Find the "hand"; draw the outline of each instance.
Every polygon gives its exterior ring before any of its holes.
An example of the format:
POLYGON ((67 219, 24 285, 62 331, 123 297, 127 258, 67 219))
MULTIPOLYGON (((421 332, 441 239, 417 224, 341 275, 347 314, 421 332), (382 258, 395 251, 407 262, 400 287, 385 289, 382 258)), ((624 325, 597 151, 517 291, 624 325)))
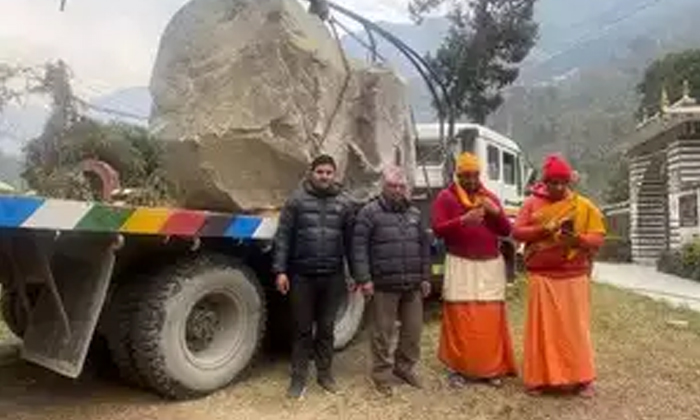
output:
POLYGON ((560 225, 554 221, 551 221, 544 225, 544 230, 549 234, 553 234, 558 231, 559 231, 560 227, 560 225))
POLYGON ((485 211, 483 207, 479 207, 471 210, 462 216, 460 220, 464 225, 471 224, 478 224, 482 222, 484 217, 485 211))
POLYGON ((276 280, 276 285, 277 289, 281 294, 286 295, 289 291, 290 287, 290 283, 288 278, 286 274, 282 273, 281 273, 277 275, 276 280))
POLYGON ((364 283, 359 286, 361 291, 362 291, 363 295, 368 297, 373 295, 374 293, 374 287, 373 282, 367 282, 365 283, 364 283))
POLYGON ((431 291, 431 283, 428 281, 422 281, 420 287, 421 285, 421 291, 423 298, 427 298, 430 295, 431 291))
POLYGON ((579 236, 575 234, 576 233, 570 231, 562 230, 561 232, 560 230, 561 239, 567 247, 575 247, 579 245, 579 236))
POLYGON ((501 211, 498 205, 497 205, 489 198, 485 198, 483 201, 483 207, 486 213, 490 214, 491 215, 496 215, 500 214, 501 211))

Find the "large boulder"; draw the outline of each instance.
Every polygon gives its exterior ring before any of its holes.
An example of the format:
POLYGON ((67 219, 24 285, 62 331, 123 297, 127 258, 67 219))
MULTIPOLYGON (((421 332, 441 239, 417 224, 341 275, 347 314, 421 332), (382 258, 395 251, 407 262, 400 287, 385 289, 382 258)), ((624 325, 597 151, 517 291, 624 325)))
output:
POLYGON ((409 167, 414 164, 413 131, 403 81, 390 70, 350 62, 331 33, 318 16, 306 12, 296 0, 192 0, 175 15, 163 35, 150 87, 154 102, 151 118, 152 132, 161 139, 169 140, 166 159, 167 173, 179 192, 180 205, 224 211, 252 211, 279 207, 298 184, 314 155, 328 152, 337 159, 342 180, 357 199, 364 199, 376 192, 379 172, 384 164, 396 161, 409 167))

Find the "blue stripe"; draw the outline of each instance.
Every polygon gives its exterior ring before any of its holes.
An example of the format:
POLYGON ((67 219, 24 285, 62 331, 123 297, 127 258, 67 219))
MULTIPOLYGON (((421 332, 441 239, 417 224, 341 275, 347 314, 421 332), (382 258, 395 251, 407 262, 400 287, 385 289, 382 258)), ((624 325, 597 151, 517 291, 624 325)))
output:
POLYGON ((44 200, 39 198, 27 197, 0 196, 0 227, 19 227, 43 204, 44 200))
POLYGON ((226 230, 223 236, 240 239, 247 239, 252 238, 253 235, 262 222, 262 218, 251 216, 236 216, 226 230))

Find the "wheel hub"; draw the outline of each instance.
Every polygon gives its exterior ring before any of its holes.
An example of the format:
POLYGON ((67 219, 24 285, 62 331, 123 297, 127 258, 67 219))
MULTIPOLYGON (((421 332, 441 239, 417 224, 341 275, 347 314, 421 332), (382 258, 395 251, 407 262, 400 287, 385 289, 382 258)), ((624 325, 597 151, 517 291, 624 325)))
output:
POLYGON ((240 340, 242 316, 238 302, 233 295, 225 291, 216 291, 201 297, 188 313, 185 323, 182 345, 192 363, 201 367, 213 368, 229 359, 236 349, 240 340))
POLYGON ((208 348, 214 340, 216 333, 220 327, 220 316, 215 307, 209 302, 200 302, 194 307, 187 320, 186 331, 186 340, 188 349, 196 354, 208 348))

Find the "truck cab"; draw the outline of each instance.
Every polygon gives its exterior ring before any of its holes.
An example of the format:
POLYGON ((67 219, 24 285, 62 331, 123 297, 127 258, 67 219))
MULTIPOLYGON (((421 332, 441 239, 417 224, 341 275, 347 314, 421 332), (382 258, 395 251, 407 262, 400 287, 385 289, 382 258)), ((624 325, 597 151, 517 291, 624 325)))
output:
MULTIPOLYGON (((522 204, 524 196, 526 174, 529 173, 522 151, 515 141, 484 126, 468 123, 455 124, 455 140, 451 152, 454 158, 465 151, 476 154, 483 165, 482 182, 488 189, 497 194, 509 215, 514 215, 522 204)), ((420 195, 429 195, 446 187, 445 172, 445 159, 440 142, 440 127, 437 123, 417 125, 416 156, 417 164, 414 175, 416 192, 420 195)))

